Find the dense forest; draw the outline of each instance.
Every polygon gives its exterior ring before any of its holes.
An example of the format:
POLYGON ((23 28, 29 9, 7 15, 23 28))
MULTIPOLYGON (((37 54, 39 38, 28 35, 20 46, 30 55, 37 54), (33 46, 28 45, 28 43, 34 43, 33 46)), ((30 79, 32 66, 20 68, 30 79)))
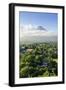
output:
POLYGON ((19 59, 20 57, 19 64, 19 77, 22 78, 38 77, 44 77, 57 76, 58 74, 58 52, 57 43, 55 42, 48 42, 46 43, 41 43, 27 44, 20 45, 20 55, 19 59))

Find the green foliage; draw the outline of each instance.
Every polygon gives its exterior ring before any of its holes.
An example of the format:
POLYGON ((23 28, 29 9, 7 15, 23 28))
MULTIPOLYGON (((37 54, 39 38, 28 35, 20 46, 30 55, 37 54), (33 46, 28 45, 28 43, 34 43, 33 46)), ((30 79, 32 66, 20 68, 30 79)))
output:
POLYGON ((19 74, 20 78, 33 77, 42 77, 57 76, 58 75, 58 71, 56 70, 58 70, 57 61, 57 56, 58 58, 57 53, 57 43, 39 43, 41 44, 36 44, 22 45, 20 46, 20 50, 23 46, 24 50, 20 51, 20 55, 19 68, 19 74))
POLYGON ((49 76, 49 72, 47 71, 45 71, 45 74, 44 72, 42 76, 44 77, 48 77, 49 76))

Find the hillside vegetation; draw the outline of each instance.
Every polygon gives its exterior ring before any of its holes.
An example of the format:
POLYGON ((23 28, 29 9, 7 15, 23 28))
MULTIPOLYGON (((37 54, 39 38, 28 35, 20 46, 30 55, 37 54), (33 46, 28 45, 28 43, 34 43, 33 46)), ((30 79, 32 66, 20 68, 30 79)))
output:
POLYGON ((35 44, 37 43, 31 44, 26 44, 20 45, 20 53, 19 68, 19 77, 22 78, 38 77, 44 77, 57 76, 58 74, 58 52, 57 43, 55 42, 51 42, 47 43, 41 43, 35 44))

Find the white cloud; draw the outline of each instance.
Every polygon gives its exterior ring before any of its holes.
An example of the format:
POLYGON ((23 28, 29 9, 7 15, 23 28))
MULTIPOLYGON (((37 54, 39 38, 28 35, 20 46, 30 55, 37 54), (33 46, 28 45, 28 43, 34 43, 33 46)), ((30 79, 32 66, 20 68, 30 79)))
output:
POLYGON ((39 28, 30 24, 28 25, 20 25, 20 38, 28 36, 48 36, 46 37, 51 36, 57 36, 57 32, 53 32, 44 30, 36 29, 39 28))

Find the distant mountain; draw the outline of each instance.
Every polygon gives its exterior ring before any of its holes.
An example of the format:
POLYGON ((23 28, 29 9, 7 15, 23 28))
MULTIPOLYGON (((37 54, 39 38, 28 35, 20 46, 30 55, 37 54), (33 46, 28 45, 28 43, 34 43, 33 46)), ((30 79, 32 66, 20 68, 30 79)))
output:
POLYGON ((38 25, 37 30, 42 30, 47 31, 44 27, 40 26, 39 27, 38 25))

